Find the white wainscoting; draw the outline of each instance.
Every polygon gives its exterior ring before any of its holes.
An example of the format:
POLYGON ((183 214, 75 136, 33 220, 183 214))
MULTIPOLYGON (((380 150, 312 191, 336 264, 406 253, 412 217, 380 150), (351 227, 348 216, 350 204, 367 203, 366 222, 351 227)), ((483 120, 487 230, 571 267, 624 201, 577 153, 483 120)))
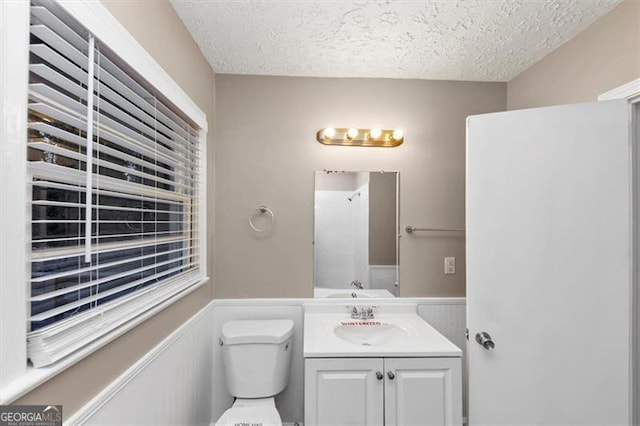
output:
POLYGON ((211 338, 213 327, 213 305, 212 302, 195 315, 153 349, 65 422, 66 425, 132 425, 136 424, 209 425, 211 417, 212 383, 211 379, 213 342, 211 338))
POLYGON ((417 301, 418 305, 418 315, 451 341, 463 351, 463 417, 467 419, 468 413, 468 378, 467 359, 466 355, 467 351, 467 342, 465 334, 466 326, 466 298, 431 298, 417 301))
POLYGON ((393 294, 397 294, 398 268, 396 265, 369 265, 368 288, 373 289, 383 289, 388 291, 393 294))
POLYGON ((424 299, 414 299, 418 305, 417 310, 417 314, 457 346, 464 351, 466 344, 465 330, 466 328, 466 298, 426 298, 424 299))
MULTIPOLYGON (((270 299, 214 300, 152 350, 65 422, 66 425, 80 425, 103 424, 116 425, 129 424, 212 425, 232 403, 232 397, 226 387, 221 349, 219 345, 220 329, 226 321, 238 319, 292 319, 294 324, 292 362, 289 382, 285 391, 276 397, 276 404, 284 423, 302 422, 304 417, 303 313, 305 303, 345 303, 337 299, 270 299)), ((419 315, 464 351, 466 341, 464 336, 466 309, 464 298, 394 298, 383 302, 391 304, 414 304, 419 315)))

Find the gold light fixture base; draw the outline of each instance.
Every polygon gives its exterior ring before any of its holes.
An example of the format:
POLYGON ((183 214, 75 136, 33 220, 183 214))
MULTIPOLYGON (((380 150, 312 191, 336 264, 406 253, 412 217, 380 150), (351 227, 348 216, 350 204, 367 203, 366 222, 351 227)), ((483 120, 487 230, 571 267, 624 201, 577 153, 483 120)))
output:
POLYGON ((377 136, 378 132, 374 131, 373 133, 376 137, 372 136, 372 129, 357 129, 357 134, 353 136, 353 129, 349 135, 350 128, 325 128, 319 130, 316 135, 317 141, 325 145, 351 146, 374 147, 396 147, 402 144, 404 140, 404 136, 397 136, 403 133, 397 130, 385 129, 379 129, 379 136, 377 136), (394 131, 397 137, 394 138, 394 131))

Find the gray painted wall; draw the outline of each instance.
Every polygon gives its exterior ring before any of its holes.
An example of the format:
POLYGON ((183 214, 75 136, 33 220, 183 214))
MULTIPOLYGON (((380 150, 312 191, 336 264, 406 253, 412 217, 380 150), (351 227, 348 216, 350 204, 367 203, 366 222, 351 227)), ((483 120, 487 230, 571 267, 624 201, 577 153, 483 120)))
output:
POLYGON ((369 187, 369 265, 395 265, 397 260, 396 251, 396 192, 396 176, 392 173, 370 173, 369 187))
MULTIPOLYGON (((400 224, 427 227, 464 227, 465 120, 467 115, 506 110, 506 83, 491 83, 379 79, 344 79, 216 75, 216 194, 215 287, 215 298, 279 297, 311 297, 313 286, 313 199, 315 170, 388 170, 400 172, 400 224), (316 131, 326 126, 370 128, 402 128, 405 132, 405 143, 398 148, 373 148, 326 146, 315 141, 316 131), (261 203, 267 205, 275 214, 275 224, 270 232, 258 234, 250 230, 247 219, 261 203)), ((400 294, 404 296, 465 296, 464 237, 447 235, 407 234, 403 232, 400 243, 400 294), (443 259, 446 255, 457 257, 458 274, 443 275, 443 259)))
POLYGON ((596 101, 599 95, 640 77, 640 0, 628 1, 623 2, 603 17, 542 59, 514 78, 508 84, 508 110, 564 104, 596 101))

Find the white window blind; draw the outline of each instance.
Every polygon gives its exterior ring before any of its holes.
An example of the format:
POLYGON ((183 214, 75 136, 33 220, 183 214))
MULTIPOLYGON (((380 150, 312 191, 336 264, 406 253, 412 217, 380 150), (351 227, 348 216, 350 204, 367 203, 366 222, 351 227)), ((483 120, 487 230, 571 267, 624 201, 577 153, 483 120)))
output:
POLYGON ((28 291, 30 312, 27 339, 28 356, 36 367, 50 364, 121 326, 130 320, 192 286, 204 277, 200 263, 200 209, 201 153, 198 127, 121 61, 118 56, 57 7, 55 2, 32 3, 29 79, 28 151, 31 199, 31 277, 28 291))

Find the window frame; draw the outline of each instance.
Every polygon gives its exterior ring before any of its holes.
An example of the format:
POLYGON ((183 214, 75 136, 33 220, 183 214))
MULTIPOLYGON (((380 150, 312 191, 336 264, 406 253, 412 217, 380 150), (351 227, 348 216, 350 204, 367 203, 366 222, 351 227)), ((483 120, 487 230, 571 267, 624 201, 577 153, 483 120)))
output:
POLYGON ((208 130, 207 116, 184 91, 107 9, 99 2, 80 2, 72 0, 56 0, 58 5, 119 56, 122 60, 193 121, 199 128, 198 137, 202 162, 198 190, 200 195, 199 212, 199 240, 203 242, 200 252, 200 275, 198 281, 187 289, 173 295, 158 305, 87 345, 76 352, 50 366, 36 369, 28 366, 26 350, 29 269, 30 199, 26 153, 27 135, 27 105, 29 50, 30 0, 23 0, 15 2, 0 2, 0 21, 2 34, 0 56, 2 67, 0 82, 2 89, 0 123, 0 243, 2 247, 0 259, 0 404, 7 404, 64 370, 201 286, 207 282, 206 217, 206 138, 208 130), (25 186, 14 184, 23 181, 25 186), (14 265, 24 265, 20 269, 14 265))

